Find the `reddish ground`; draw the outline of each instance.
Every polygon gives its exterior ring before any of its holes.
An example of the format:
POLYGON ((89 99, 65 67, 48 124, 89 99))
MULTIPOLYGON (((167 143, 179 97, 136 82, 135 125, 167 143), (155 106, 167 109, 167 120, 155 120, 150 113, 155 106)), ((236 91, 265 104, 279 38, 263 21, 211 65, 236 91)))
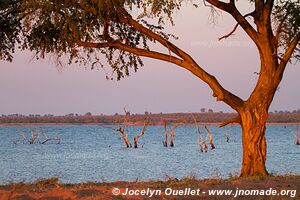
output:
POLYGON ((125 188, 136 189, 145 189, 149 188, 164 191, 165 188, 180 189, 191 188, 206 191, 213 189, 231 189, 236 190, 236 188, 243 189, 267 190, 271 188, 278 191, 285 190, 297 190, 295 197, 277 195, 279 196, 240 196, 236 198, 233 195, 229 196, 210 196, 206 193, 197 197, 193 196, 167 196, 163 194, 158 196, 153 196, 151 199, 159 200, 168 199, 226 199, 300 199, 300 176, 285 176, 283 177, 253 178, 249 179, 234 178, 227 180, 217 179, 197 180, 193 178, 186 178, 182 180, 173 179, 168 181, 144 182, 126 182, 104 183, 66 184, 60 184, 56 178, 44 180, 40 180, 32 184, 27 184, 19 183, 0 186, 0 200, 71 200, 75 199, 90 200, 105 200, 140 199, 149 199, 149 196, 126 196, 120 195, 116 196, 112 194, 112 188, 118 188, 124 193, 125 188))

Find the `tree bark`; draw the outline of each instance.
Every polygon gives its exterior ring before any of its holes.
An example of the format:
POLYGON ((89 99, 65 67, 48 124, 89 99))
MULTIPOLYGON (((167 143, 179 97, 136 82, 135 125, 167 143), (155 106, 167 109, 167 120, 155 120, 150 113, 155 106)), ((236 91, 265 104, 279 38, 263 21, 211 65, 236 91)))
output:
POLYGON ((265 166, 267 149, 266 149, 265 126, 266 122, 267 114, 255 114, 252 109, 250 109, 241 114, 242 122, 241 127, 242 125, 242 136, 243 156, 241 173, 240 177, 255 176, 267 176, 268 174, 265 166))
POLYGON ((258 82, 254 90, 247 101, 245 103, 242 110, 239 113, 241 120, 242 134, 243 156, 241 175, 242 177, 249 176, 267 176, 268 174, 265 165, 266 160, 267 156, 266 139, 265 137, 266 131, 265 132, 266 121, 268 117, 268 110, 274 96, 280 80, 276 80, 276 78, 272 77, 272 65, 267 67, 266 68, 267 64, 261 69, 269 69, 261 71, 258 82))
POLYGON ((270 34, 268 27, 261 27, 260 29, 263 36, 260 40, 259 50, 261 65, 257 83, 253 91, 247 101, 245 101, 243 106, 239 113, 242 130, 243 159, 242 164, 241 175, 242 177, 249 176, 267 176, 268 174, 265 165, 267 156, 266 137, 265 138, 266 130, 266 121, 268 117, 268 111, 277 89, 283 75, 283 71, 279 70, 279 64, 276 56, 273 54, 274 50, 272 43, 267 36, 270 34))

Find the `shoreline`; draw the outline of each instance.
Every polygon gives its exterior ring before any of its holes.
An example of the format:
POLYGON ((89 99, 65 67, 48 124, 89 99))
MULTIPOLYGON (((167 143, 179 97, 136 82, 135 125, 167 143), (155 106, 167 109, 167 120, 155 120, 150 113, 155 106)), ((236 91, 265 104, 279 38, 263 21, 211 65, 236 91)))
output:
MULTIPOLYGON (((109 126, 121 126, 125 124, 116 124, 96 123, 0 123, 0 127, 22 126, 83 126, 87 125, 104 126, 102 127, 109 126)), ((300 124, 300 122, 267 122, 266 125, 276 125, 281 126, 285 125, 289 126, 293 125, 296 126, 300 124)), ((198 122, 199 125, 204 126, 218 126, 222 124, 222 122, 198 122)), ((128 123, 127 125, 130 126, 143 126, 143 122, 136 122, 132 123, 128 123)), ((177 123, 181 125, 178 126, 195 126, 195 124, 193 123, 177 123)), ((151 124, 150 122, 149 126, 165 126, 161 123, 159 123, 151 124)), ((229 126, 238 126, 238 124, 229 124, 231 125, 226 125, 229 126)))

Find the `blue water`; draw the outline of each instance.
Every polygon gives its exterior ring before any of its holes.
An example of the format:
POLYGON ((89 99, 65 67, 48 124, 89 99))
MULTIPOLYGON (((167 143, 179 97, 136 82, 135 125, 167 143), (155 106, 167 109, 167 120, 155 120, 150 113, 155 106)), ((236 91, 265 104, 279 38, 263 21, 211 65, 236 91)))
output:
MULTIPOLYGON (((241 163, 241 129, 236 126, 221 128, 213 126, 208 127, 212 132, 216 149, 201 154, 197 141, 198 134, 194 126, 184 126, 176 128, 175 143, 175 148, 166 148, 162 146, 163 134, 163 126, 150 126, 138 143, 144 146, 138 149, 130 148, 125 148, 123 142, 118 133, 115 133, 110 129, 94 125, 83 125, 81 126, 48 126, 36 127, 37 130, 46 131, 49 138, 59 134, 61 138, 61 143, 51 142, 44 144, 26 144, 20 143, 16 144, 12 143, 18 136, 20 132, 24 132, 28 138, 30 134, 30 127, 0 127, 0 184, 23 181, 30 182, 40 178, 59 177, 63 183, 74 183, 92 181, 103 182, 119 181, 148 180, 162 180, 169 176, 180 178, 191 175, 201 178, 206 178, 219 176, 227 177, 231 174, 235 175, 239 174, 241 163), (227 144, 225 134, 229 132, 231 141, 227 144)), ((267 126, 267 168, 269 172, 279 174, 291 173, 300 175, 300 146, 294 145, 295 126, 267 126)), ((130 127, 130 141, 140 131, 142 127, 130 127)))

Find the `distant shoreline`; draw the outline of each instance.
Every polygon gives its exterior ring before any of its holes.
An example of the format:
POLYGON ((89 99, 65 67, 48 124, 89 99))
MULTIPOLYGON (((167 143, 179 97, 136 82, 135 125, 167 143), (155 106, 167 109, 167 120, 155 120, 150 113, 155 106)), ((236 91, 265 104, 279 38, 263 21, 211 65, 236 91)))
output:
MULTIPOLYGON (((109 126, 121 126, 125 124, 115 124, 95 123, 0 123, 0 127, 22 126, 83 126, 87 125, 104 126, 102 127, 109 126)), ((295 125, 295 126, 300 124, 300 122, 268 122, 265 124, 270 125, 276 125, 280 126, 285 125, 295 125)), ((218 126, 222 123, 220 122, 199 122, 198 124, 202 126, 218 126)), ((130 123, 127 125, 132 126, 142 126, 144 125, 140 122, 135 122, 137 123, 130 123)), ((195 126, 195 124, 191 123, 182 123, 178 126, 195 126)), ((162 126, 164 125, 160 123, 156 123, 154 124, 150 124, 150 126, 162 126)), ((231 125, 226 125, 229 126, 236 126, 239 124, 233 124, 231 125)))
MULTIPOLYGON (((168 126, 173 125, 179 126, 177 125, 195 126, 194 117, 200 125, 210 125, 217 126, 229 119, 237 117, 236 113, 207 112, 201 113, 151 113, 145 112, 145 114, 133 114, 129 113, 121 115, 116 113, 115 115, 92 115, 90 112, 84 115, 70 114, 63 116, 43 115, 45 116, 35 115, 31 115, 27 116, 18 114, 10 115, 0 115, 0 126, 56 126, 86 125, 109 126, 118 126, 125 123, 129 126, 143 126, 146 119, 151 126, 163 126, 165 122, 168 126)), ((269 113, 267 121, 268 124, 277 125, 293 125, 300 124, 300 111, 290 112, 269 113)))

